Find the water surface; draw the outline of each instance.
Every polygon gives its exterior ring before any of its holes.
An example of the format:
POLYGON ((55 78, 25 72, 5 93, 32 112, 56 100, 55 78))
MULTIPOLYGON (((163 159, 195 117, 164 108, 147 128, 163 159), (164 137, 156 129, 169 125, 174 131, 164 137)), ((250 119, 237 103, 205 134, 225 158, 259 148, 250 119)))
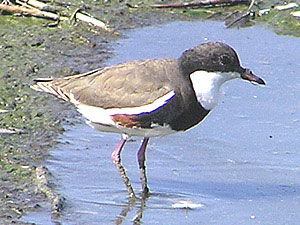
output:
MULTIPOLYGON (((65 133, 60 136, 60 144, 53 148, 47 166, 57 179, 57 190, 67 198, 67 207, 62 217, 56 221, 65 224, 132 224, 141 217, 142 224, 299 224, 300 196, 300 130, 299 126, 300 68, 299 52, 300 40, 286 36, 279 36, 266 28, 257 26, 245 29, 225 29, 223 24, 218 22, 176 22, 166 25, 137 29, 128 33, 127 38, 116 43, 115 48, 116 56, 107 65, 138 59, 162 57, 177 57, 186 49, 207 41, 220 41, 228 43, 235 48, 239 55, 243 66, 250 68, 258 75, 264 78, 267 83, 266 87, 255 86, 239 80, 228 82, 223 88, 219 105, 201 125, 187 132, 166 137, 151 139, 147 154, 148 179, 150 189, 154 194, 145 202, 130 203, 124 186, 109 156, 120 139, 119 135, 102 133, 95 131, 83 123, 67 128, 65 133), (191 211, 175 207, 183 201, 195 204, 196 208, 191 211)), ((136 160, 136 153, 141 140, 127 143, 123 152, 123 162, 136 192, 140 192, 139 172, 136 160)), ((53 224, 47 211, 28 215, 24 220, 41 224, 53 224)))

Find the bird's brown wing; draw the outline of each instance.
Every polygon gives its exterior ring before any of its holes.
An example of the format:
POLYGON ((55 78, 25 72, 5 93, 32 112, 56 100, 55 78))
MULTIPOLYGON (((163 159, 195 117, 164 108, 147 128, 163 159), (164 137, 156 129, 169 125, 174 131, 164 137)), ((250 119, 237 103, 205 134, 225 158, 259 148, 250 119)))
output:
POLYGON ((111 108, 136 107, 149 104, 153 102, 158 98, 172 91, 172 87, 169 86, 170 82, 170 73, 178 71, 177 59, 157 59, 153 60, 135 61, 121 64, 114 66, 102 68, 83 74, 76 75, 55 79, 41 80, 37 79, 33 88, 45 91, 53 94, 67 101, 75 102, 82 104, 104 108, 104 109, 111 108))

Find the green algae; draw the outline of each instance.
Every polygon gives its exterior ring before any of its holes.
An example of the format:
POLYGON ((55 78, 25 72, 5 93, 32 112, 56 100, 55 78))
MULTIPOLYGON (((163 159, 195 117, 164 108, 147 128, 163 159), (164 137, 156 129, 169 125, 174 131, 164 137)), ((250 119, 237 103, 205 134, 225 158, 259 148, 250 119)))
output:
MULTIPOLYGON (((0 150, 0 221, 6 223, 15 222, 31 204, 41 201, 40 197, 36 194, 35 179, 35 165, 41 163, 48 154, 46 150, 52 146, 57 135, 63 131, 59 118, 62 115, 60 103, 55 104, 51 98, 36 94, 29 86, 35 76, 44 76, 55 70, 55 64, 49 63, 47 59, 55 61, 54 58, 57 58, 58 46, 66 40, 76 40, 76 37, 68 32, 73 28, 66 29, 62 32, 58 33, 59 28, 53 29, 43 27, 45 21, 37 18, 29 17, 24 18, 7 15, 0 17, 0 36, 1 40, 0 45, 0 109, 8 111, 0 114, 0 128, 13 130, 17 133, 10 135, 1 134, 0 150), (57 51, 56 55, 52 51, 57 51), (29 195, 31 199, 27 201, 29 195), (63 34, 64 40, 61 40, 63 34)), ((67 43, 66 48, 73 44, 67 43)), ((77 40, 76 45, 80 44, 77 40)))
POLYGON ((291 13, 296 11, 300 11, 300 10, 299 6, 298 8, 290 10, 280 11, 275 10, 271 10, 267 15, 260 17, 257 18, 257 21, 264 23, 266 23, 277 33, 283 35, 290 35, 298 37, 300 36, 300 18, 295 17, 291 16, 291 13))

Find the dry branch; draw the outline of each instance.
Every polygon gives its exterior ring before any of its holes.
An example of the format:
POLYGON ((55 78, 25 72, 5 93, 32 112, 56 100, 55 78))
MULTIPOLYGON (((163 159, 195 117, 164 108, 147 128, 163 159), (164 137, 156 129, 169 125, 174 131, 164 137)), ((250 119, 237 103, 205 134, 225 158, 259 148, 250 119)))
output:
POLYGON ((236 19, 228 23, 226 23, 226 27, 229 28, 231 27, 242 20, 250 16, 251 14, 249 11, 245 13, 240 16, 236 19))
POLYGON ((34 7, 44 11, 56 12, 59 11, 52 6, 48 5, 43 2, 42 2, 35 0, 21 0, 17 2, 22 2, 34 7))
POLYGON ((79 12, 80 10, 81 9, 77 9, 72 15, 70 20, 72 21, 74 19, 91 24, 97 27, 105 30, 109 32, 112 30, 103 22, 97 19, 85 14, 79 12))
POLYGON ((103 29, 108 30, 109 30, 109 29, 104 22, 101 21, 92 17, 86 15, 81 13, 76 13, 76 19, 86 22, 103 29))
POLYGON ((251 0, 250 3, 249 7, 248 7, 247 11, 240 16, 234 20, 228 23, 226 23, 226 27, 229 28, 236 24, 237 23, 251 16, 251 10, 254 5, 255 0, 251 0))
MULTIPOLYGON (((41 11, 44 9, 49 9, 49 6, 45 3, 34 0, 16 0, 17 5, 10 5, 0 4, 0 10, 2 10, 14 13, 19 13, 25 15, 30 15, 54 20, 59 22, 61 20, 65 20, 65 18, 63 17, 59 17, 57 14, 45 11, 41 11)), ((93 17, 79 12, 82 9, 77 9, 73 14, 71 17, 70 22, 74 19, 91 24, 106 31, 111 32, 112 30, 103 22, 93 17)), ((53 24, 46 25, 49 26, 56 26, 59 24, 57 23, 53 24)))
POLYGON ((292 12, 289 14, 295 17, 300 18, 300 11, 293 11, 295 12, 292 12))
POLYGON ((1 4, 0 5, 0 10, 2 10, 14 13, 18 13, 26 15, 33 15, 33 16, 45 18, 55 20, 59 20, 59 16, 53 13, 41 11, 41 10, 34 8, 28 8, 24 6, 7 5, 1 4))
POLYGON ((2 135, 6 134, 7 135, 12 134, 16 134, 16 132, 12 130, 9 130, 4 128, 0 128, 0 135, 2 135))
POLYGON ((222 5, 230 5, 243 4, 247 4, 251 1, 249 0, 203 0, 201 1, 190 2, 180 3, 160 4, 151 5, 150 7, 157 8, 177 8, 194 7, 204 7, 222 5))

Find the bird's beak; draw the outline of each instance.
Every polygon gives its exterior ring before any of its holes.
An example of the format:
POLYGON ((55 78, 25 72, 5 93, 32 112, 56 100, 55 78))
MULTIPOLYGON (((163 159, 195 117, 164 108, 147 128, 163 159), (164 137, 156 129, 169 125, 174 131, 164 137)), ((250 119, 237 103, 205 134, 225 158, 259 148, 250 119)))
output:
POLYGON ((249 69, 242 69, 241 76, 242 79, 250 81, 250 82, 259 84, 264 85, 266 84, 264 80, 257 76, 253 74, 251 70, 249 69))

